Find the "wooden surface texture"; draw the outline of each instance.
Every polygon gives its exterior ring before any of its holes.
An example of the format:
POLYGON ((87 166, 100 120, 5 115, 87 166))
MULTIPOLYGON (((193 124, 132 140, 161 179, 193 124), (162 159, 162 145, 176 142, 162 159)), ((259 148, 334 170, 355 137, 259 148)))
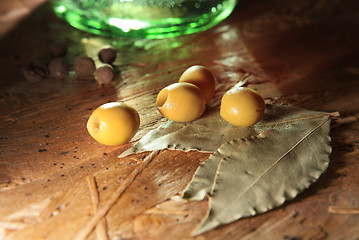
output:
MULTIPOLYGON (((119 159, 118 155, 131 146, 108 147, 95 142, 86 131, 86 122, 92 111, 107 101, 123 101, 135 107, 141 116, 141 125, 136 140, 165 121, 155 107, 156 94, 164 87, 177 81, 181 73, 189 66, 199 64, 206 66, 215 74, 217 82, 216 100, 220 99, 224 92, 244 77, 248 78, 247 85, 259 91, 269 102, 290 104, 307 109, 340 113, 342 118, 359 116, 359 4, 353 0, 286 1, 282 0, 241 1, 234 13, 217 27, 198 34, 163 40, 112 39, 95 36, 76 30, 54 16, 48 3, 40 5, 43 1, 15 1, 5 0, 0 3, 0 239, 243 239, 280 239, 287 240, 312 239, 359 240, 359 123, 355 121, 335 127, 331 131, 333 150, 329 167, 319 180, 293 200, 267 213, 243 219, 201 235, 192 237, 191 232, 205 214, 208 206, 206 200, 198 202, 181 200, 180 194, 191 179, 196 169, 210 154, 164 150, 149 158, 149 152, 119 159), (119 74, 110 85, 100 86, 92 79, 77 79, 73 72, 64 80, 48 79, 38 82, 27 82, 22 71, 33 61, 48 62, 50 58, 48 48, 54 42, 65 43, 69 49, 65 59, 72 65, 76 56, 87 55, 96 58, 97 51, 106 44, 113 44, 119 52, 115 64, 119 74)), ((216 107, 210 103, 208 108, 216 107)))

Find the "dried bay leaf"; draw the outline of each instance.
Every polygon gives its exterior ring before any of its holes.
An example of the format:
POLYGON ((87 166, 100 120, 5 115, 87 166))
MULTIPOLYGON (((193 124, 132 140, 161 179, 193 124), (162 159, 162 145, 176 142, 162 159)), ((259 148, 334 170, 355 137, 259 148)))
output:
POLYGON ((156 129, 149 132, 128 150, 122 153, 119 157, 150 151, 165 149, 188 151, 194 150, 213 153, 197 170, 191 182, 185 190, 183 197, 194 200, 200 200, 209 195, 209 212, 193 234, 198 234, 212 229, 220 225, 230 223, 240 218, 250 216, 267 211, 281 205, 286 200, 294 198, 297 194, 314 182, 327 167, 331 150, 329 134, 330 124, 330 114, 281 105, 267 105, 264 118, 254 126, 245 128, 233 126, 222 119, 218 109, 212 109, 199 119, 189 123, 181 123, 170 121, 164 123, 156 129))
POLYGON ((234 126, 223 120, 219 113, 219 109, 214 109, 205 113, 201 118, 191 122, 185 123, 167 121, 157 128, 149 132, 144 136, 128 150, 122 153, 119 157, 124 157, 131 154, 135 154, 147 151, 152 151, 164 149, 188 151, 195 150, 202 152, 213 153, 223 144, 231 140, 241 138, 247 138, 258 134, 266 130, 274 128, 288 128, 294 122, 315 118, 319 116, 328 115, 327 113, 317 112, 281 105, 267 105, 263 120, 252 127, 240 127, 234 126))
POLYGON ((209 209, 207 215, 193 234, 199 234, 212 229, 220 225, 229 223, 241 218, 265 212, 281 205, 286 200, 294 198, 298 194, 319 178, 328 166, 331 149, 329 133, 330 129, 330 123, 329 114, 325 114, 320 117, 306 119, 295 123, 291 126, 283 126, 279 128, 275 125, 273 129, 268 130, 254 138, 234 140, 224 144, 197 170, 193 180, 187 188, 184 194, 184 198, 200 199, 209 193, 209 209))
POLYGON ((212 153, 217 150, 220 145, 232 139, 237 138, 238 135, 244 136, 251 135, 251 129, 247 128, 238 128, 234 127, 221 118, 218 111, 211 111, 199 119, 192 122, 184 123, 169 121, 166 122, 156 129, 152 130, 144 136, 130 149, 122 153, 119 157, 123 157, 132 154, 161 149, 166 149, 187 151, 196 150, 204 152, 212 153))
MULTIPOLYGON (((183 198, 194 200, 201 200, 203 199, 212 192, 212 189, 215 183, 215 178, 221 162, 225 154, 229 152, 226 148, 232 145, 224 144, 215 152, 202 164, 200 166, 197 170, 191 182, 187 187, 183 194, 183 198)), ((237 139, 236 142, 238 146, 237 151, 238 151, 241 145, 246 142, 245 139, 237 139)))
MULTIPOLYGON (((252 132, 258 134, 270 130, 277 130, 289 134, 285 138, 278 142, 278 144, 282 141, 286 141, 286 139, 294 134, 294 136, 300 136, 304 133, 311 130, 324 121, 328 121, 330 115, 327 113, 310 111, 302 109, 285 106, 272 106, 267 108, 266 117, 262 122, 252 127, 252 132), (282 116, 273 121, 274 116, 282 116), (267 116, 273 113, 273 117, 267 116)), ((226 147, 222 145, 218 150, 211 155, 209 159, 204 162, 197 170, 191 182, 187 187, 184 193, 184 197, 194 200, 199 200, 204 199, 205 195, 210 194, 217 169, 223 156, 223 151, 226 147)), ((240 150, 239 146, 243 144, 243 138, 248 138, 245 136, 240 136, 236 140, 238 143, 238 152, 240 150)))

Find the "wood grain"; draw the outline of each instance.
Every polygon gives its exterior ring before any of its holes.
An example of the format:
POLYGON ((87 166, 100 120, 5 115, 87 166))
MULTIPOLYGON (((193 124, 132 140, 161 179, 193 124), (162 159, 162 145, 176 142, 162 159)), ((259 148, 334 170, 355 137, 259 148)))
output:
MULTIPOLYGON (((258 1, 242 1, 234 13, 225 21, 213 29, 198 34, 163 40, 117 39, 103 38, 78 31, 55 17, 48 3, 32 11, 36 5, 28 10, 29 15, 19 22, 11 17, 26 1, 6 1, 1 3, 0 19, 9 23, 0 27, 0 65, 0 179, 0 239, 74 239, 98 213, 94 208, 94 184, 90 189, 87 179, 97 180, 98 210, 102 209, 149 153, 118 159, 118 155, 130 146, 109 147, 98 144, 87 133, 86 122, 93 109, 109 101, 123 101, 135 107, 141 116, 141 126, 135 140, 157 126, 164 120, 154 107, 156 95, 160 89, 178 80, 181 73, 189 66, 195 64, 205 65, 215 74, 217 81, 216 99, 220 99, 223 93, 242 78, 247 78, 247 85, 257 90, 271 103, 286 103, 313 110, 339 112, 343 118, 355 119, 359 114, 359 46, 358 17, 359 5, 355 0, 346 1, 332 0, 306 1, 263 0, 258 1), (73 72, 64 80, 47 79, 39 82, 27 82, 22 72, 32 60, 46 63, 51 59, 48 48, 54 42, 62 42, 68 46, 67 61, 71 67, 76 56, 86 55, 96 58, 97 52, 103 45, 112 44, 118 49, 119 56, 115 63, 118 75, 110 85, 100 86, 92 79, 77 79, 73 72)), ((192 177, 196 169, 210 155, 196 152, 163 151, 138 174, 104 215, 108 239, 350 239, 359 239, 358 192, 359 148, 359 123, 354 120, 331 129, 333 151, 329 168, 316 183, 292 201, 270 212, 241 220, 195 237, 190 234, 206 212, 208 201, 194 202, 182 200, 179 196, 192 177)), ((88 239, 99 239, 95 230, 86 235, 88 239)), ((215 107, 210 103, 208 108, 215 107)))

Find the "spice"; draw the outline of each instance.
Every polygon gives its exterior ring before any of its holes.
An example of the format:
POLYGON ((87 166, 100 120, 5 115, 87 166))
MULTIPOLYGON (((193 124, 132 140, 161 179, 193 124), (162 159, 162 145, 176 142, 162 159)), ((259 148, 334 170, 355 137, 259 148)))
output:
POLYGON ((106 64, 96 69, 94 73, 96 80, 101 84, 105 84, 110 82, 114 77, 114 72, 112 66, 108 64, 106 64))
POLYGON ((67 52, 67 48, 64 44, 58 43, 54 43, 50 45, 49 48, 50 53, 54 58, 63 57, 65 56, 67 52))
POLYGON ((109 64, 111 64, 115 61, 116 57, 116 53, 115 49, 111 47, 106 47, 108 48, 104 48, 99 52, 98 56, 101 62, 109 64))
POLYGON ((27 68, 23 72, 26 79, 30 82, 38 82, 43 80, 49 75, 48 70, 44 64, 40 63, 35 61, 36 62, 31 62, 27 68))
POLYGON ((96 69, 93 59, 85 56, 81 56, 76 59, 74 65, 74 70, 76 73, 78 77, 89 77, 93 75, 93 74, 96 69))
POLYGON ((65 78, 68 74, 69 69, 67 64, 65 60, 62 58, 55 58, 49 63, 48 68, 49 71, 51 76, 57 79, 61 79, 65 78))

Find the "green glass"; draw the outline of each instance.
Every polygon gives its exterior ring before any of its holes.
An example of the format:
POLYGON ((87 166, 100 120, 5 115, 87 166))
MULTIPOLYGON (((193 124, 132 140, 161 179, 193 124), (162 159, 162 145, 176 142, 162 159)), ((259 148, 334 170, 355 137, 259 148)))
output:
POLYGON ((53 0, 52 2, 55 13, 76 28, 99 35, 115 36, 126 36, 140 38, 158 39, 194 33, 205 30, 214 26, 230 15, 236 4, 237 0, 53 0))

